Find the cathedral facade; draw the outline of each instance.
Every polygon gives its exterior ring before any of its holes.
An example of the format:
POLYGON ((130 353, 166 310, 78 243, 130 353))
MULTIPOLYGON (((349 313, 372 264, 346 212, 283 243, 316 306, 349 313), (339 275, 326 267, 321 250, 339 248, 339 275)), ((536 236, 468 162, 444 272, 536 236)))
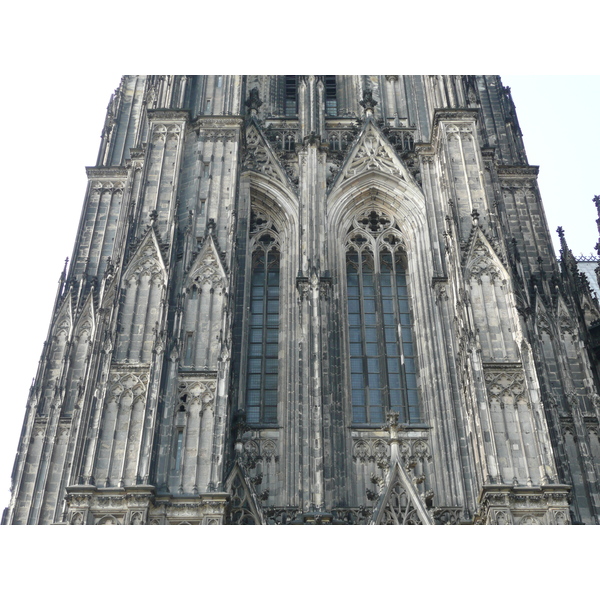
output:
POLYGON ((555 258, 536 180, 538 168, 528 163, 510 91, 497 76, 222 76, 125 76, 110 100, 96 166, 87 168, 89 182, 72 258, 60 278, 49 334, 30 393, 12 479, 12 499, 2 518, 8 524, 600 524, 600 308, 561 231, 561 260, 555 258))

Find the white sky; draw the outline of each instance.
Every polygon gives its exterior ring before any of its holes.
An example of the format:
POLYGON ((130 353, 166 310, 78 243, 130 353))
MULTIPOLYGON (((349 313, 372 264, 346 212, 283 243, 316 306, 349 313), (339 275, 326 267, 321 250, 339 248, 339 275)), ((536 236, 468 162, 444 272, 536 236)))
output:
POLYGON ((595 24, 590 2, 571 1, 568 12, 547 10, 543 15, 535 5, 513 0, 503 2, 502 10, 488 14, 480 2, 429 3, 425 4, 356 5, 334 14, 320 2, 304 1, 305 16, 285 14, 280 3, 268 2, 274 21, 255 17, 261 10, 257 3, 191 4, 175 0, 168 3, 107 1, 89 6, 57 0, 51 3, 13 3, 3 13, 4 30, 0 45, 3 62, 0 102, 4 119, 0 158, 3 186, 1 253, 4 258, 2 277, 0 380, 0 510, 8 504, 11 469, 17 447, 28 392, 46 336, 58 279, 65 257, 71 255, 86 187, 85 166, 95 164, 106 105, 122 73, 311 72, 501 73, 504 84, 511 86, 530 164, 541 165, 539 182, 551 231, 562 224, 573 252, 591 254, 598 238, 592 196, 600 193, 598 175, 600 134, 597 104, 600 97, 595 24), (380 36, 361 35, 361 23, 370 20, 384 27, 380 36), (312 17, 318 14, 336 27, 312 17))

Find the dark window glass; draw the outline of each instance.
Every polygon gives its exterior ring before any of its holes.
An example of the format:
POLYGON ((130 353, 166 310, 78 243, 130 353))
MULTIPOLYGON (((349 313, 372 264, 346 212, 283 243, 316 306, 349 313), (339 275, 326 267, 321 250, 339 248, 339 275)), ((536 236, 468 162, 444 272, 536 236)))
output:
POLYGON ((336 77, 335 75, 325 75, 325 88, 326 114, 330 116, 337 116, 337 100, 336 77))
POLYGON ((260 246, 254 253, 252 264, 250 315, 248 325, 248 349, 246 389, 246 417, 248 423, 258 425, 274 425, 277 421, 278 342, 279 333, 279 252, 271 247, 267 252, 260 246))
POLYGON ((285 75, 285 104, 284 108, 285 116, 295 117, 297 113, 297 84, 298 76, 294 75, 285 75))
POLYGON ((385 250, 381 251, 377 263, 366 245, 360 252, 348 251, 347 260, 348 321, 349 327, 352 413, 353 423, 358 424, 382 424, 388 409, 399 413, 401 423, 420 423, 415 365, 412 340, 411 318, 409 306, 406 276, 400 257, 385 250))

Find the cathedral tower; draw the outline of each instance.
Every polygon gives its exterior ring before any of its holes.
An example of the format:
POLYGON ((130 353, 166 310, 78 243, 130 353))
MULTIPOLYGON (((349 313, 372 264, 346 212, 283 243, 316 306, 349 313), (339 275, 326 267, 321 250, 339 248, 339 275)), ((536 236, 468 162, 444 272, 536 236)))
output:
POLYGON ((561 231, 561 262, 555 259, 537 184, 537 167, 528 164, 510 91, 494 76, 221 76, 125 76, 110 100, 96 166, 87 168, 89 182, 72 258, 61 277, 49 334, 29 398, 12 480, 12 499, 2 518, 5 524, 595 524, 600 522, 600 385, 600 308, 561 231))

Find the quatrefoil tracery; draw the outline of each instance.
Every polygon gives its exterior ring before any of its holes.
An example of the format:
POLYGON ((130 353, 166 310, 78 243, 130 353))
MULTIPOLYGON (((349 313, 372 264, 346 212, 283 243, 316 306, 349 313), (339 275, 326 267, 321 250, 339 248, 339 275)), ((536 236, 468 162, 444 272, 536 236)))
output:
POLYGON ((353 219, 353 223, 348 231, 347 248, 352 248, 359 250, 369 246, 388 249, 393 253, 398 249, 403 246, 403 241, 400 230, 396 224, 393 218, 382 211, 377 209, 369 209, 359 214, 353 219))

